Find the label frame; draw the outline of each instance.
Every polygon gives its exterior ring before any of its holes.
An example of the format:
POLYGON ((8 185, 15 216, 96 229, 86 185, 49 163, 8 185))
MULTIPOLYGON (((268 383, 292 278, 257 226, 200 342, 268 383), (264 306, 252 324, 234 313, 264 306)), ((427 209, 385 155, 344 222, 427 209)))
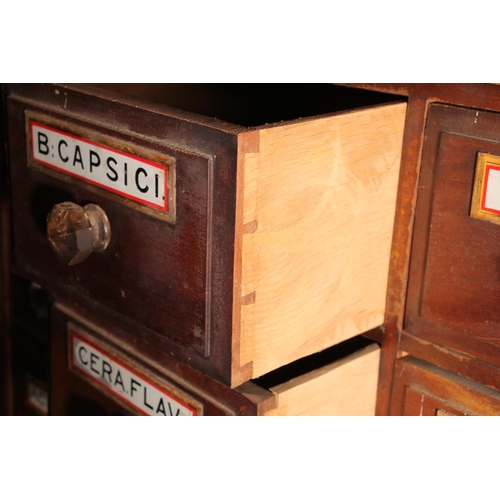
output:
POLYGON ((486 190, 487 190, 489 174, 491 170, 500 171, 500 156, 482 152, 478 152, 476 162, 472 197, 470 213, 471 218, 488 221, 500 225, 500 210, 485 207, 486 190))
POLYGON ((203 405, 192 397, 187 395, 183 391, 164 382, 159 380, 158 376, 154 375, 146 369, 131 360, 120 354, 113 348, 104 344, 96 339, 86 330, 72 321, 68 319, 66 323, 67 335, 67 365, 70 372, 75 374, 80 378, 91 385, 101 393, 110 398, 135 415, 147 416, 148 414, 132 402, 113 390, 95 377, 84 371, 75 364, 73 356, 73 338, 77 338, 80 342, 84 342, 103 355, 111 359, 111 361, 119 365, 129 372, 131 372, 137 377, 175 401, 182 406, 192 411, 192 415, 185 416, 199 416, 203 415, 203 405))
MULTIPOLYGON (((118 130, 100 131, 106 129, 106 125, 88 123, 84 125, 80 125, 68 120, 64 121, 47 114, 25 110, 25 123, 27 163, 30 168, 71 184, 77 184, 90 191, 109 198, 135 210, 171 223, 175 223, 176 217, 176 161, 174 157, 160 151, 161 145, 151 141, 150 146, 136 145, 124 139, 113 137, 113 132, 122 133, 118 130), (119 155, 144 162, 154 168, 164 169, 165 175, 164 184, 165 200, 165 211, 158 206, 101 183, 96 182, 78 174, 35 159, 33 150, 34 146, 32 131, 33 124, 44 127, 53 132, 68 136, 79 141, 113 152, 119 155)), ((149 142, 147 138, 139 138, 143 141, 149 142)))

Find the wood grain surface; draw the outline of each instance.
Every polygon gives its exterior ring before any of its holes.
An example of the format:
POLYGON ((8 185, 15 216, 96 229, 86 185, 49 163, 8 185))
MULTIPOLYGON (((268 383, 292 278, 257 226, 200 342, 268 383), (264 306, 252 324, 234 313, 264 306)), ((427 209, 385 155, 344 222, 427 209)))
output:
POLYGON ((277 394, 277 408, 270 411, 265 415, 275 415, 346 416, 371 416, 375 415, 375 409, 380 353, 380 348, 374 344, 343 359, 272 388, 271 391, 277 394))
POLYGON ((409 356, 396 361, 395 366, 395 379, 391 403, 390 415, 411 415, 415 416, 424 415, 435 415, 439 409, 455 414, 459 414, 491 416, 500 414, 500 392, 477 382, 434 366, 416 358, 409 356))
POLYGON ((246 153, 239 167, 239 209, 243 212, 237 232, 241 233, 241 272, 236 268, 235 297, 241 307, 241 365, 252 362, 254 377, 299 358, 318 351, 382 324, 384 319, 395 206, 406 105, 400 103, 251 132, 244 145, 253 144, 253 151, 246 153))

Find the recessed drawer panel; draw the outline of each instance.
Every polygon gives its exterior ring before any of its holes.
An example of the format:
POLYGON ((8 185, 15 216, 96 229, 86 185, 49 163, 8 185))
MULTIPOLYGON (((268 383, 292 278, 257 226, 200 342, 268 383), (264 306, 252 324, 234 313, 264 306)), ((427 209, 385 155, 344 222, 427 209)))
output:
POLYGON ((423 416, 476 415, 491 416, 500 414, 500 392, 492 388, 442 369, 415 358, 410 356, 396 361, 395 372, 391 401, 390 415, 403 416, 423 416))
POLYGON ((158 351, 165 351, 233 387, 303 357, 322 350, 382 324, 384 315, 390 251, 406 103, 393 103, 393 96, 334 86, 143 85, 91 86, 12 85, 7 87, 15 269, 50 290, 65 301, 96 311, 130 330, 158 351))
POLYGON ((500 229, 494 201, 496 162, 500 163, 500 114, 441 105, 434 105, 430 109, 424 146, 411 264, 405 330, 422 338, 464 353, 497 366, 500 347, 498 332, 500 325, 499 305, 500 301, 499 249, 500 229), (487 173, 493 171, 489 184, 487 173))

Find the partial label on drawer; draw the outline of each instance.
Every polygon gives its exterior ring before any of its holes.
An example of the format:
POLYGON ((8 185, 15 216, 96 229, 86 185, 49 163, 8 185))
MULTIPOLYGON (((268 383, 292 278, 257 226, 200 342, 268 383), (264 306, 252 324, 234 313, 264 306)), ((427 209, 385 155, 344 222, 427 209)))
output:
POLYGON ((78 127, 63 125, 59 127, 49 119, 47 123, 43 123, 43 117, 28 115, 29 150, 31 162, 49 169, 81 180, 91 185, 167 215, 172 213, 173 194, 172 171, 175 161, 172 157, 148 150, 111 137, 78 127))
POLYGON ((48 393, 46 389, 39 382, 29 378, 27 381, 27 404, 39 413, 43 415, 48 415, 48 393))
POLYGON ((196 410, 144 378, 135 371, 127 367, 115 358, 101 350, 80 336, 76 327, 70 323, 68 327, 70 336, 70 360, 71 366, 101 386, 132 406, 142 414, 157 416, 192 416, 196 414, 196 410))
POLYGON ((475 218, 489 221, 500 225, 500 156, 483 153, 478 153, 475 176, 472 200, 470 216, 475 218))

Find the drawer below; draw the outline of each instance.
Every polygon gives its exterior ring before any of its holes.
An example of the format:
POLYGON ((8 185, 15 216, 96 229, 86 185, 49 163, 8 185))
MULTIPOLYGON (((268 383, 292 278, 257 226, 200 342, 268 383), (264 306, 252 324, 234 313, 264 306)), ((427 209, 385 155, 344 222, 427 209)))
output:
POLYGON ((286 367, 259 379, 247 382, 233 389, 223 385, 172 357, 164 357, 161 363, 139 356, 133 345, 127 345, 120 341, 116 328, 92 317, 92 323, 59 304, 52 309, 52 346, 51 407, 55 415, 79 414, 100 415, 142 414, 164 416, 241 415, 374 415, 377 387, 380 347, 362 339, 363 347, 348 355, 324 364, 325 360, 333 359, 337 354, 334 347, 321 356, 322 362, 311 361, 317 366, 299 375, 282 374, 286 367), (266 381, 286 379, 286 381, 269 385, 266 381))
POLYGON ((390 415, 409 416, 437 416, 460 415, 500 415, 500 391, 440 368, 418 359, 409 356, 396 361, 390 411, 390 415))
POLYGON ((270 389, 277 397, 277 407, 264 413, 268 415, 339 416, 375 416, 375 411, 380 355, 380 348, 375 343, 340 360, 274 387, 270 389))

